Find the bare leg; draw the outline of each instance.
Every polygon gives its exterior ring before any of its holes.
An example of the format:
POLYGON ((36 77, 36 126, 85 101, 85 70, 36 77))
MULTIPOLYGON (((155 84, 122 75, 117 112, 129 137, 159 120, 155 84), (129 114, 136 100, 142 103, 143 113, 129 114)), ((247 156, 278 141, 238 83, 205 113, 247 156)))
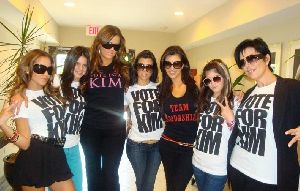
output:
POLYGON ((75 188, 73 183, 71 179, 67 179, 69 180, 57 182, 53 183, 50 187, 52 191, 75 191, 75 188))
POLYGON ((45 188, 44 187, 40 188, 38 188, 27 186, 21 186, 21 190, 24 191, 45 191, 45 188))

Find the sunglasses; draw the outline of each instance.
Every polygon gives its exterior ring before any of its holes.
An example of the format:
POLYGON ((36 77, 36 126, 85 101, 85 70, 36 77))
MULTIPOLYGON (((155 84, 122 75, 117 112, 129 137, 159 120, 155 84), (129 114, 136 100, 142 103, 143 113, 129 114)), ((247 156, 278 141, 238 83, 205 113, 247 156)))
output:
POLYGON ((215 76, 212 78, 205 78, 203 81, 203 82, 205 86, 209 86, 209 85, 212 81, 217 83, 221 81, 222 77, 220 76, 215 76))
POLYGON ((33 71, 38 74, 44 74, 47 70, 48 74, 48 75, 52 75, 53 68, 52 66, 48 67, 44 65, 40 64, 34 64, 33 67, 33 71))
POLYGON ((147 70, 145 71, 149 72, 153 70, 153 65, 145 65, 141 63, 137 63, 139 64, 136 64, 136 69, 138 70, 142 70, 140 71, 147 70))
POLYGON ((250 64, 252 64, 258 61, 259 60, 264 58, 264 55, 262 54, 258 54, 256 55, 250 55, 246 57, 243 59, 242 59, 237 63, 239 68, 240 68, 240 69, 244 67, 246 63, 246 61, 250 64))
POLYGON ((172 63, 168 61, 163 61, 163 65, 165 68, 166 69, 172 68, 170 67, 173 66, 173 68, 178 69, 179 69, 183 66, 183 62, 181 61, 175 61, 172 63))
POLYGON ((102 44, 103 49, 104 48, 107 49, 111 49, 112 48, 116 51, 118 51, 120 49, 121 45, 119 44, 113 44, 110 42, 106 42, 108 43, 102 44))

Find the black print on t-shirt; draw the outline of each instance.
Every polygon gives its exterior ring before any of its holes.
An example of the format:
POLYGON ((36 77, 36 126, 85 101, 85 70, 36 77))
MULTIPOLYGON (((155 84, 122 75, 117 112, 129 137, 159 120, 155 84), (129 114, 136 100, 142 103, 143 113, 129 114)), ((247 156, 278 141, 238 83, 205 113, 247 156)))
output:
POLYGON ((107 74, 103 73, 99 73, 101 74, 93 74, 90 79, 90 88, 102 88, 106 87, 113 88, 122 88, 122 86, 121 75, 116 73, 107 74))
POLYGON ((200 151, 211 154, 215 155, 219 155, 219 151, 221 142, 222 134, 222 125, 224 122, 224 118, 218 115, 214 116, 215 115, 211 115, 216 111, 217 107, 217 104, 213 102, 210 104, 210 108, 201 115, 201 120, 199 125, 203 127, 198 130, 196 139, 195 148, 200 151))
POLYGON ((141 90, 133 91, 132 90, 131 95, 134 101, 133 106, 135 116, 136 116, 138 128, 140 133, 146 133, 154 131, 158 129, 162 128, 162 124, 161 115, 159 111, 159 103, 157 98, 158 96, 158 90, 156 89, 143 89, 141 90))
POLYGON ((73 94, 73 99, 68 105, 69 110, 66 114, 65 120, 66 126, 66 134, 70 134, 75 135, 79 134, 81 122, 83 118, 85 105, 86 105, 81 94, 79 90, 75 88, 72 88, 73 94))
POLYGON ((251 96, 244 101, 239 107, 236 112, 236 117, 238 121, 239 130, 238 135, 240 139, 237 143, 240 147, 251 153, 256 154, 260 156, 264 156, 265 152, 266 127, 266 119, 268 115, 268 111, 272 102, 272 98, 274 98, 274 95, 264 94, 257 95, 251 96))
POLYGON ((65 137, 65 131, 64 120, 65 110, 63 106, 59 104, 58 103, 53 97, 47 96, 40 96, 35 99, 31 101, 33 102, 40 107, 41 107, 41 110, 47 121, 48 135, 49 138, 58 138, 65 137))

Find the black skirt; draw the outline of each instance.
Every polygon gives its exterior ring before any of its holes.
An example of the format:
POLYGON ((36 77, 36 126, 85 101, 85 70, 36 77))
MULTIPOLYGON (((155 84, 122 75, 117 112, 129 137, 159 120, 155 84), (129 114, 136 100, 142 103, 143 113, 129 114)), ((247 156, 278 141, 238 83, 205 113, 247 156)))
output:
POLYGON ((66 156, 65 155, 62 147, 58 147, 41 141, 36 139, 31 138, 30 147, 26 150, 21 150, 16 160, 15 165, 14 179, 15 185, 22 186, 33 186, 37 188, 42 187, 47 187, 51 185, 55 182, 64 181, 70 179, 72 176, 72 174, 66 160, 66 156))

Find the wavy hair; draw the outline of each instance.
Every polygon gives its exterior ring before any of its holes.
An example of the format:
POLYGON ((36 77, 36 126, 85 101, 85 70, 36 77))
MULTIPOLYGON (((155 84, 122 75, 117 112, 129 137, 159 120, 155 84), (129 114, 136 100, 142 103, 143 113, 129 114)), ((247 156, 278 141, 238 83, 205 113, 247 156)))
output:
POLYGON ((164 102, 170 95, 171 97, 172 89, 172 81, 168 75, 167 74, 163 64, 167 57, 171 55, 178 55, 183 63, 184 64, 183 66, 181 78, 182 82, 187 86, 187 90, 186 90, 192 97, 196 102, 199 92, 199 90, 195 83, 195 80, 191 77, 190 70, 190 65, 186 55, 182 48, 179 46, 169 46, 164 52, 160 60, 160 69, 162 73, 162 81, 159 86, 160 93, 159 98, 160 103, 162 106, 164 102))
MULTIPOLYGON (((233 106, 233 97, 232 84, 230 74, 228 69, 225 63, 220 59, 213 59, 207 63, 203 69, 201 80, 202 78, 202 80, 206 78, 206 72, 212 70, 219 74, 223 78, 224 82, 224 85, 221 91, 221 92, 220 96, 216 98, 220 103, 225 104, 225 97, 227 97, 229 106, 230 106, 231 110, 233 106)), ((204 85, 203 81, 201 81, 200 86, 200 94, 198 100, 198 106, 197 113, 199 114, 209 109, 210 105, 211 97, 213 96, 213 92, 209 87, 204 85)), ((220 108, 221 107, 217 106, 217 110, 215 114, 220 114, 220 108)))
POLYGON ((111 25, 106 25, 100 30, 95 38, 95 39, 91 48, 91 72, 92 74, 100 72, 99 71, 99 66, 103 65, 102 64, 102 60, 101 57, 99 53, 101 45, 110 42, 113 37, 118 36, 120 37, 120 44, 121 46, 119 51, 117 51, 115 56, 113 59, 113 63, 115 63, 114 68, 115 72, 116 72, 122 76, 125 81, 125 87, 128 87, 129 83, 129 66, 125 64, 123 64, 120 60, 120 56, 126 52, 125 41, 125 39, 121 32, 121 31, 118 27, 111 25))
POLYGON ((64 67, 63 72, 61 76, 61 87, 63 95, 66 100, 71 101, 74 96, 73 97, 73 92, 71 88, 71 83, 73 82, 74 78, 74 69, 77 63, 78 59, 82 56, 86 58, 87 60, 87 70, 85 74, 80 78, 80 84, 79 88, 81 91, 81 93, 84 93, 87 87, 88 78, 90 70, 90 58, 89 51, 86 47, 80 46, 76 46, 72 48, 71 49, 68 53, 64 63, 64 67))
POLYGON ((137 66, 139 59, 143 58, 147 59, 151 59, 153 64, 152 75, 151 73, 150 81, 153 82, 157 82, 158 72, 158 68, 155 56, 154 55, 150 50, 143 50, 143 51, 139 53, 135 59, 134 63, 132 68, 130 77, 131 81, 130 85, 134 85, 138 81, 137 66))
MULTIPOLYGON (((46 52, 39 49, 34 49, 27 53, 21 60, 16 69, 16 79, 10 94, 10 98, 16 94, 16 92, 20 92, 22 94, 24 93, 26 88, 28 88, 28 84, 30 81, 32 77, 33 71, 33 66, 40 57, 47 57, 50 61, 52 66, 54 66, 54 62, 52 56, 46 52)), ((61 96, 58 88, 53 87, 51 83, 52 83, 53 77, 53 72, 50 76, 50 78, 46 84, 43 88, 43 92, 44 91, 46 95, 52 96, 57 100, 61 102, 63 102, 63 100, 61 96)))

